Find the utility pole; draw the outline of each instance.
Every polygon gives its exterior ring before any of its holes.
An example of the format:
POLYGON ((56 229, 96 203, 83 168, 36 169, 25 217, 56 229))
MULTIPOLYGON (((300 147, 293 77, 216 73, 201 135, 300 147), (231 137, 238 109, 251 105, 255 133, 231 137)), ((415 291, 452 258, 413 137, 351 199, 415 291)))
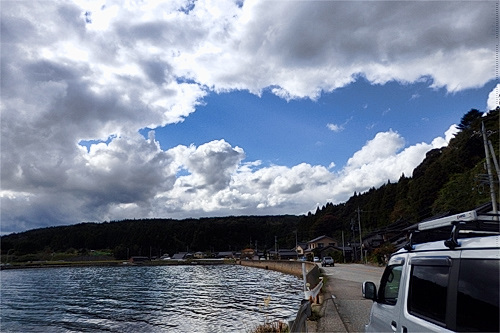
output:
POLYGON ((358 216, 358 222, 359 232, 360 250, 360 254, 361 262, 363 262, 363 257, 362 244, 361 229, 360 214, 360 210, 359 205, 357 210, 358 216))
POLYGON ((491 140, 488 140, 488 144, 491 152, 492 158, 497 174, 497 176, 500 184, 500 167, 497 159, 496 156, 491 140))
POLYGON ((484 122, 482 122, 482 130, 483 140, 486 158, 486 162, 487 168, 490 187, 490 194, 492 202, 493 209, 493 213, 496 214, 498 213, 497 205, 496 194, 493 181, 493 177, 490 159, 489 149, 487 141, 486 132, 484 124, 484 122))
POLYGON ((488 142, 492 157, 495 167, 497 175, 499 186, 499 200, 500 198, 500 167, 491 141, 489 139, 488 142))
POLYGON ((342 229, 342 246, 343 244, 342 248, 343 252, 344 263, 346 263, 345 252, 345 247, 344 236, 344 232, 342 229))
POLYGON ((354 218, 351 218, 350 225, 352 233, 351 238, 350 237, 351 243, 347 243, 352 247, 353 259, 351 260, 356 261, 357 259, 357 253, 355 245, 355 239, 356 239, 355 235, 355 231, 354 218))

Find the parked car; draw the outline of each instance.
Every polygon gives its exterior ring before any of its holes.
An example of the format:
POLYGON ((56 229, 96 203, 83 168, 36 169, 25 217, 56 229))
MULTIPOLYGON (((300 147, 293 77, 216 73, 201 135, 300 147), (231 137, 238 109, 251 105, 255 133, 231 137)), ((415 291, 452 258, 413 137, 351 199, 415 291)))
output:
POLYGON ((314 257, 313 261, 316 262, 320 262, 320 258, 318 257, 314 257))
POLYGON ((334 259, 331 257, 327 256, 322 259, 321 265, 322 267, 327 266, 332 266, 333 268, 334 264, 334 259))
POLYGON ((500 246, 499 225, 492 214, 478 215, 475 211, 471 211, 418 224, 418 233, 413 234, 409 243, 402 249, 392 255, 382 276, 378 291, 374 282, 364 282, 362 288, 363 296, 374 301, 370 315, 370 322, 365 326, 366 332, 460 332, 464 331, 499 332, 499 304, 500 246), (447 229, 444 240, 413 244, 419 240, 412 241, 412 237, 442 237, 443 226, 447 229), (460 233, 460 229, 470 233, 460 233), (478 230, 476 226, 481 226, 482 230, 478 230))

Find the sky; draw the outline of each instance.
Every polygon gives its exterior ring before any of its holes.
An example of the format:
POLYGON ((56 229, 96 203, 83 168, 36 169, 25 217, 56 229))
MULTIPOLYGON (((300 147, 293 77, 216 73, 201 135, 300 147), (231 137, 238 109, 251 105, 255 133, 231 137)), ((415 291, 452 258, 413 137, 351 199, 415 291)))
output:
POLYGON ((463 115, 473 108, 486 112, 499 106, 498 61, 498 1, 368 1, 172 0, 166 1, 80 0, 76 1, 2 1, 0 13, 1 35, 1 133, 0 234, 4 234, 51 226, 141 218, 189 218, 237 215, 307 214, 330 202, 335 204, 347 201, 353 195, 409 175, 431 149, 446 147, 463 115))

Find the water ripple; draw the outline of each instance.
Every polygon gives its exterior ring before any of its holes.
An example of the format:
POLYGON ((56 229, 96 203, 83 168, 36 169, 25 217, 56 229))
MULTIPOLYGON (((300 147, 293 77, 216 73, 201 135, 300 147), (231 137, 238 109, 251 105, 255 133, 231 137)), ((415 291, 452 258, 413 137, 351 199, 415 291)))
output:
POLYGON ((1 317, 0 332, 215 332, 247 332, 265 320, 286 319, 296 314, 302 296, 300 280, 294 277, 271 271, 239 266, 166 266, 84 267, 1 271, 0 305, 1 317), (269 297, 270 301, 267 307, 264 300, 269 297))

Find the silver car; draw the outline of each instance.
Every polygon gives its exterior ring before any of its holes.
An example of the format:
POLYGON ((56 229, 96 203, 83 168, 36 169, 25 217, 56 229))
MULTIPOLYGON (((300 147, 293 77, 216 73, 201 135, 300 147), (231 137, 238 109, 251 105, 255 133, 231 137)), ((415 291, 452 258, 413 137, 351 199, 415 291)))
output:
POLYGON ((334 259, 332 257, 328 256, 322 259, 321 264, 322 267, 329 266, 333 267, 335 265, 334 263, 334 259))

